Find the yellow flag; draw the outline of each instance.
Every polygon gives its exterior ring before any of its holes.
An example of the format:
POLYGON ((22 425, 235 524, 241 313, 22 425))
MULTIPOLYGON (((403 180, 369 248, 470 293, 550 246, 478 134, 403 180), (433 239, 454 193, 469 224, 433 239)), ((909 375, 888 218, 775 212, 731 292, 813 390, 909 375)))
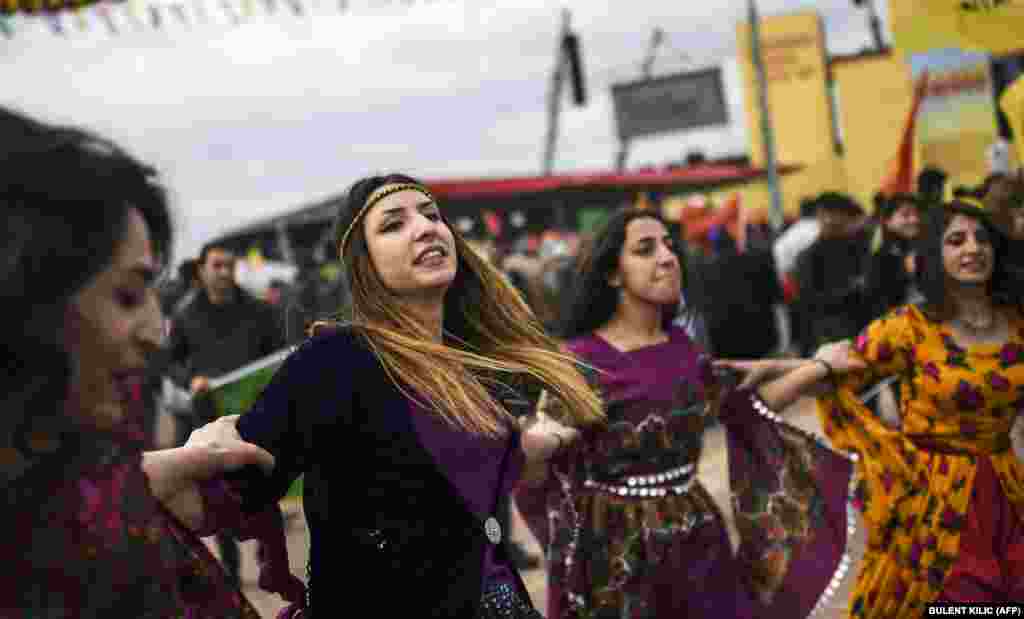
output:
POLYGON ((937 49, 956 48, 990 52, 996 54, 1006 54, 1024 49, 1024 0, 890 0, 890 20, 896 48, 906 55, 937 49))
POLYGON ((1000 105, 1009 123, 1015 137, 1015 147, 1018 162, 1024 164, 1024 76, 1020 76, 1009 86, 1005 89, 1000 98, 1000 105))

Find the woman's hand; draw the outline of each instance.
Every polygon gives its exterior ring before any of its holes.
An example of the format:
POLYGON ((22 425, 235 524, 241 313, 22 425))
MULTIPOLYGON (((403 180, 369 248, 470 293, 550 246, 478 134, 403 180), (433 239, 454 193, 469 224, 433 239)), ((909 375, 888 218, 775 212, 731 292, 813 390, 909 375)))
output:
POLYGON ((739 385, 740 388, 756 387, 766 381, 798 368, 807 363, 804 359, 765 359, 761 360, 717 360, 712 363, 715 368, 727 368, 743 374, 744 378, 739 385))
POLYGON ((269 452, 253 444, 242 441, 235 427, 238 415, 218 419, 193 432, 184 447, 148 452, 143 455, 142 467, 149 480, 151 490, 156 498, 184 524, 195 531, 203 526, 203 506, 199 485, 203 482, 249 465, 257 465, 269 472, 273 470, 274 458, 269 452))
POLYGON ((815 361, 824 361, 834 373, 841 374, 866 369, 867 365, 859 356, 853 354, 853 344, 851 340, 841 340, 836 342, 825 344, 816 351, 814 357, 815 361))
POLYGON ((560 424, 541 412, 539 412, 525 420, 521 437, 522 448, 526 456, 527 462, 533 464, 547 461, 559 451, 574 441, 579 437, 579 430, 560 424))

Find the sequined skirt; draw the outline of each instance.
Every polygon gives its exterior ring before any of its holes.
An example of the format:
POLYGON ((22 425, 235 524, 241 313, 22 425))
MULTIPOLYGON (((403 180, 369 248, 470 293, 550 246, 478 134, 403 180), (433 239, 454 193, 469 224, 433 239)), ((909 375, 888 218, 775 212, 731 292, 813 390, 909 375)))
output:
POLYGON ((486 585, 483 593, 479 610, 477 615, 477 619, 543 619, 543 615, 533 607, 529 599, 512 584, 504 582, 499 582, 486 585))

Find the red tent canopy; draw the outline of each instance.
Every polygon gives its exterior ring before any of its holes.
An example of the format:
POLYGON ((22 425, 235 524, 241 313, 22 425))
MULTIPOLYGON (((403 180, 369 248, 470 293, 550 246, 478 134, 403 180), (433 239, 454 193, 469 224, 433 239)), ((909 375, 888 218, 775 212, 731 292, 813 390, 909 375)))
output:
MULTIPOLYGON (((648 188, 711 184, 743 181, 758 178, 766 172, 762 169, 745 166, 708 164, 675 169, 648 170, 625 173, 579 173, 551 176, 526 177, 495 179, 448 179, 425 182, 438 197, 459 199, 495 197, 529 193, 537 193, 576 188, 598 189, 603 188, 648 188)), ((782 166, 780 172, 785 173, 797 170, 795 166, 782 166)))

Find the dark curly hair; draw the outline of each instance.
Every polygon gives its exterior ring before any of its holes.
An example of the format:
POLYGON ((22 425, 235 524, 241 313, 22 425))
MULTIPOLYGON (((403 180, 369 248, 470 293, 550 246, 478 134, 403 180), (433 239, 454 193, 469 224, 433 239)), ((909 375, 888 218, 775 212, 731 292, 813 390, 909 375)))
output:
POLYGON ((0 256, 0 303, 8 316, 0 325, 4 367, 0 377, 0 389, 5 406, 0 428, 0 444, 17 443, 28 421, 62 413, 70 384, 72 362, 65 346, 64 318, 74 297, 111 264, 125 232, 130 209, 137 209, 146 221, 156 256, 165 264, 172 241, 171 223, 164 189, 156 183, 154 170, 133 158, 111 142, 82 129, 45 124, 8 109, 0 108, 0 237, 4 250, 0 256))

